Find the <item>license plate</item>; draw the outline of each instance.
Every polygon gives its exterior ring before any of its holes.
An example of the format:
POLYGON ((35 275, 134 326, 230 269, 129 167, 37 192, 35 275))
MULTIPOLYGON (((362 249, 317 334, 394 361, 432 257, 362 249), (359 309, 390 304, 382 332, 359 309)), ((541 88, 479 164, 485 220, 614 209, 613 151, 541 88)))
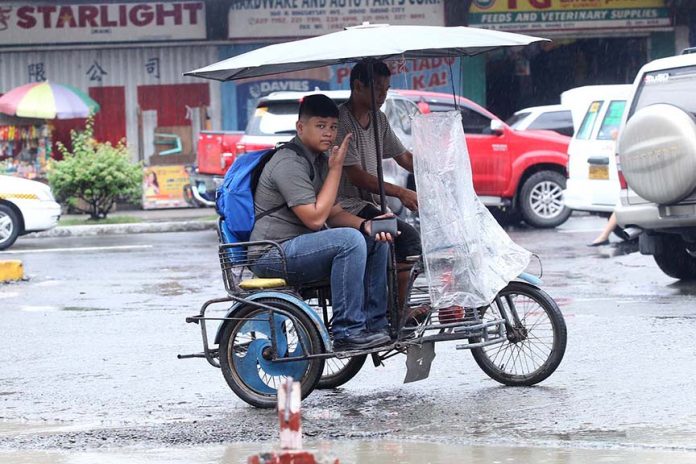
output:
POLYGON ((589 168, 589 179, 608 180, 609 178, 608 166, 602 166, 604 165, 597 166, 592 164, 589 168))

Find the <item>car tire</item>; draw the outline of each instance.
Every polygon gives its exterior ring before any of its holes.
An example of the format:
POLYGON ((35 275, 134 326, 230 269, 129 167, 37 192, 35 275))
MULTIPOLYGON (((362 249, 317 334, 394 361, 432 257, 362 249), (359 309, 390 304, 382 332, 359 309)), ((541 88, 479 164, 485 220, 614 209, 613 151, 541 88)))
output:
POLYGON ((662 241, 660 253, 656 253, 653 257, 659 268, 667 275, 676 279, 691 280, 696 279, 696 258, 690 255, 687 251, 686 243, 679 236, 667 236, 662 241))
POLYGON ((19 235, 20 229, 20 222, 18 217, 14 210, 5 204, 0 204, 0 250, 6 249, 13 245, 19 235))
POLYGON ((563 204, 562 193, 566 186, 566 179, 562 174, 555 171, 540 171, 527 178, 522 186, 518 203, 522 217, 527 224, 539 228, 552 228, 563 224, 573 212, 563 204))

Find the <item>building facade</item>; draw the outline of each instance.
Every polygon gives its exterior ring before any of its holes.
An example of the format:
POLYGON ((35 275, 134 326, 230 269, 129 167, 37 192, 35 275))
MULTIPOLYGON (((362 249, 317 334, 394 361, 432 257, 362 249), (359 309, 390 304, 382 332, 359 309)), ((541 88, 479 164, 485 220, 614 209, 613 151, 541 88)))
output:
POLYGON ((678 48, 689 45, 682 40, 684 28, 677 25, 677 10, 663 0, 525 0, 473 0, 468 17, 470 26, 535 35, 553 40, 520 50, 499 52, 489 55, 486 60, 486 102, 490 109, 504 117, 525 106, 558 103, 560 93, 574 87, 596 84, 619 84, 632 82, 639 68, 649 60, 676 54, 678 48))
MULTIPOLYGON (((556 102, 561 91, 581 85, 631 82, 639 66, 651 59, 672 54, 680 47, 689 46, 689 18, 676 6, 663 0, 574 0, 395 0, 205 0, 145 1, 65 0, 51 1, 11 0, 0 3, 0 94, 26 83, 50 80, 78 87, 102 106, 95 121, 97 139, 114 143, 125 138, 134 159, 149 164, 182 164, 194 162, 196 133, 203 129, 243 130, 258 97, 280 90, 348 89, 349 64, 241 82, 220 83, 182 76, 184 72, 272 43, 319 35, 363 22, 399 24, 455 25, 468 21, 471 26, 519 32, 553 38, 552 42, 465 59, 396 60, 392 64, 394 87, 450 92, 454 89, 504 116, 524 106, 556 102), (468 11, 461 4, 472 3, 468 11)), ((80 128, 84 120, 53 121, 55 139, 67 141, 70 128, 80 128)))

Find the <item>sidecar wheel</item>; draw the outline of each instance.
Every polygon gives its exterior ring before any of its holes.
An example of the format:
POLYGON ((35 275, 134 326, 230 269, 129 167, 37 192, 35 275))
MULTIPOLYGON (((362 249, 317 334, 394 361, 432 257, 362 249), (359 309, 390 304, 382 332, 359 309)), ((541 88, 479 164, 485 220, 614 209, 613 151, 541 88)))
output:
POLYGON ((321 339, 317 329, 303 311, 283 300, 269 298, 256 300, 257 302, 283 310, 284 314, 276 313, 272 315, 270 310, 250 305, 245 306, 233 315, 236 320, 230 322, 223 332, 219 346, 221 370, 226 381, 237 396, 250 405, 261 408, 274 408, 277 404, 277 389, 283 379, 290 377, 300 382, 302 399, 308 396, 315 387, 323 371, 324 361, 319 359, 280 362, 272 359, 272 339, 274 335, 278 358, 306 356, 323 352, 321 339))

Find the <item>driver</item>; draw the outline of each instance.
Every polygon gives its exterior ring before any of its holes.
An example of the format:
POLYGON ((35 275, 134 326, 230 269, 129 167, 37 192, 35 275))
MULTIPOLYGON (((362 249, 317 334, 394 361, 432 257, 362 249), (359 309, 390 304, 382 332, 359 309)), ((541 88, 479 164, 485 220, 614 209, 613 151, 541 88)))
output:
MULTIPOLYGON (((339 107, 339 123, 337 141, 342 144, 351 134, 352 139, 348 145, 344 163, 344 175, 339 191, 340 204, 348 212, 363 218, 374 218, 381 214, 379 199, 379 185, 377 175, 377 152, 372 117, 372 103, 367 61, 363 60, 357 63, 352 69, 350 76, 351 95, 348 101, 339 107)), ((385 62, 373 61, 373 77, 377 111, 377 126, 383 159, 393 158, 396 163, 413 174, 413 155, 403 145, 393 131, 386 116, 379 108, 384 104, 390 84, 391 73, 385 62)), ((407 262, 408 256, 420 256, 422 251, 419 233, 410 225, 401 219, 397 219, 399 235, 395 240, 395 251, 398 271, 399 307, 402 308, 408 289, 409 272, 412 265, 407 262)), ((408 210, 417 211, 418 203, 416 192, 390 183, 384 182, 385 195, 398 198, 408 210)))

